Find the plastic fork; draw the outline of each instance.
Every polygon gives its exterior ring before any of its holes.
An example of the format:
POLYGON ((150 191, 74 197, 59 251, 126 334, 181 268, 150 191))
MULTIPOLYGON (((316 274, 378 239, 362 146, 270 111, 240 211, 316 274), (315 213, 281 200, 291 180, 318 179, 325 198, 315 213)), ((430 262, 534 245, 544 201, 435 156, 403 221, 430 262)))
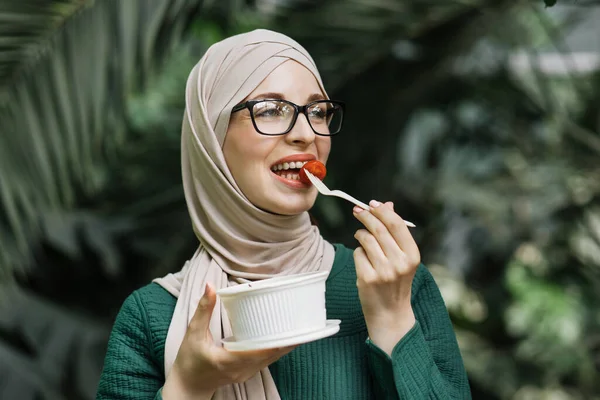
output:
MULTIPOLYGON (((306 175, 311 182, 317 189, 322 195, 331 196, 335 196, 346 200, 366 210, 371 209, 368 205, 360 201, 348 194, 340 190, 330 190, 322 181, 307 170, 305 170, 306 175)), ((404 221, 408 227, 417 227, 413 223, 405 220, 404 221)))

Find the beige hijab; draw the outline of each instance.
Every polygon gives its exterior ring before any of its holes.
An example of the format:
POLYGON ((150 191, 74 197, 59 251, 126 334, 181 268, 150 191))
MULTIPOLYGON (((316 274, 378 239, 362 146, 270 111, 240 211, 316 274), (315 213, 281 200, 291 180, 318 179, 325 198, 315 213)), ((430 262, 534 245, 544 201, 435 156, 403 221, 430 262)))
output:
MULTIPOLYGON (((165 376, 169 374, 189 323, 204 292, 205 285, 208 281, 217 289, 237 284, 246 280, 257 280, 279 275, 331 269, 334 257, 334 247, 324 240, 316 227, 311 225, 307 212, 292 216, 275 215, 261 210, 249 202, 237 185, 226 164, 222 150, 232 109, 251 93, 273 70, 287 60, 295 60, 313 73, 325 95, 322 82, 314 62, 305 49, 287 36, 267 30, 257 30, 228 38, 211 46, 189 75, 186 90, 186 107, 182 130, 182 170, 185 195, 194 230, 200 244, 192 259, 187 261, 182 271, 154 280, 178 299, 167 335, 165 349, 165 376)), ((212 398, 221 399, 271 400, 280 398, 268 367, 244 383, 221 387, 212 398)), ((216 343, 233 333, 222 304, 218 301, 210 322, 210 330, 216 343)))

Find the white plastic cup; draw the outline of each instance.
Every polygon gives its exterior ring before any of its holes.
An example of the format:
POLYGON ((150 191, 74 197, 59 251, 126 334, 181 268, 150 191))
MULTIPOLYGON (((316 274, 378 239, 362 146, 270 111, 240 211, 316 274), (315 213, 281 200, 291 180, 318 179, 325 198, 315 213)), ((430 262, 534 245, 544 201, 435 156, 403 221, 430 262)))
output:
POLYGON ((292 336, 305 334, 324 329, 326 325, 325 283, 330 271, 317 272, 277 277, 220 289, 216 292, 222 300, 230 321, 235 341, 260 340, 274 340, 292 336))

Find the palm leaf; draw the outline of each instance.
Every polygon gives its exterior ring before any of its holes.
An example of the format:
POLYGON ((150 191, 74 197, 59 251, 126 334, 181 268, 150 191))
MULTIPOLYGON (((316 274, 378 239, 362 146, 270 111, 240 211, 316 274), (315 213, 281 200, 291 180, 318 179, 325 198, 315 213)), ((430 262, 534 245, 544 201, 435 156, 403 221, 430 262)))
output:
MULTIPOLYGON (((315 59, 330 91, 336 91, 351 79, 355 78, 391 55, 395 57, 397 50, 396 45, 412 41, 412 45, 418 45, 419 41, 434 32, 447 26, 463 22, 466 28, 480 22, 481 10, 486 8, 488 12, 516 2, 486 0, 437 2, 433 1, 359 0, 333 0, 326 3, 321 3, 308 0, 297 0, 278 3, 268 14, 274 21, 275 28, 289 35, 304 45, 315 59)), ((453 53, 460 48, 461 37, 452 37, 450 49, 453 53)), ((452 29, 454 34, 465 29, 452 29)))
POLYGON ((11 303, 0 308, 0 397, 5 398, 34 399, 63 399, 70 398, 93 399, 101 370, 103 355, 108 331, 97 323, 52 304, 45 299, 23 290, 14 289, 5 294, 10 295, 11 303))
POLYGON ((106 182, 103 162, 114 158, 126 138, 124 122, 127 98, 134 91, 140 89, 178 42, 202 4, 202 0, 106 0, 98 1, 64 0, 60 1, 30 0, 0 5, 0 146, 0 264, 0 279, 9 275, 10 270, 28 265, 32 254, 31 247, 40 233, 41 215, 75 207, 76 201, 94 198, 106 182))

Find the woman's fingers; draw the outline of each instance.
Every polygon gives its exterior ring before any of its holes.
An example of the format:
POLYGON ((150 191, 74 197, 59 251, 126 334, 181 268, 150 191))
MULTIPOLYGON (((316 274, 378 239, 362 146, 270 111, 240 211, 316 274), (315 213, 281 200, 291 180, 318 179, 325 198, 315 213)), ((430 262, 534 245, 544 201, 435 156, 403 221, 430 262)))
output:
MULTIPOLYGON (((404 257, 403 251, 383 222, 370 211, 364 210, 359 211, 355 209, 354 215, 364 225, 367 230, 358 230, 355 235, 356 238, 365 251, 374 268, 383 272, 389 269, 390 264, 397 265, 401 262, 404 257)), ((391 205, 382 206, 391 209, 391 205)))
POLYGON ((371 209, 372 214, 380 220, 386 227, 400 247, 406 252, 412 252, 416 249, 418 252, 418 247, 404 220, 393 210, 393 207, 386 207, 378 206, 371 209))
POLYGON ((372 267, 376 269, 379 267, 383 266, 386 262, 388 256, 384 252, 379 242, 372 233, 365 229, 358 229, 354 236, 357 240, 364 251, 372 267))
MULTIPOLYGON (((208 282, 205 287, 204 293, 199 302, 193 317, 188 327, 188 331, 195 335, 210 335, 209 327, 210 321, 216 302, 216 293, 213 287, 208 282)), ((193 337, 197 338, 199 337, 195 336, 193 337)))
POLYGON ((393 204, 390 202, 384 205, 375 201, 370 201, 371 209, 367 212, 355 213, 357 220, 358 218, 377 239, 386 255, 390 258, 396 259, 401 256, 397 252, 397 247, 404 253, 411 264, 420 263, 420 255, 418 247, 408 228, 403 220, 393 209, 393 204))
POLYGON ((283 349, 279 349, 282 350, 278 352, 274 355, 268 359, 266 361, 263 365, 262 368, 263 368, 267 367, 292 351, 296 346, 292 347, 294 348, 283 349))
POLYGON ((396 255, 399 244, 395 240, 391 233, 383 222, 370 209, 370 211, 359 209, 355 206, 354 213, 355 216, 376 239, 385 255, 389 257, 395 257, 396 255))
POLYGON ((229 351, 222 348, 219 353, 218 360, 222 365, 229 365, 233 366, 242 364, 243 365, 260 365, 267 362, 270 364, 293 350, 296 346, 287 346, 289 347, 260 350, 248 351, 229 351))
POLYGON ((365 251, 363 247, 360 246, 354 250, 354 258, 357 277, 357 282, 369 282, 373 280, 376 275, 375 269, 371 264, 365 251))

